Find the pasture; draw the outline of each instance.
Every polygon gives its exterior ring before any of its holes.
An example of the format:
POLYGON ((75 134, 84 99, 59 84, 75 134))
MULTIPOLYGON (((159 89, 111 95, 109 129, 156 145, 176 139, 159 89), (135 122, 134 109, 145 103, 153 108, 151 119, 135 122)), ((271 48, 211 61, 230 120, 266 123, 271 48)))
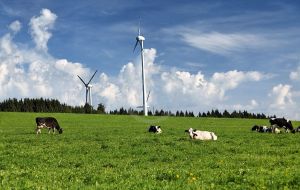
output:
MULTIPOLYGON (((254 124, 269 125, 268 120, 199 118, 157 117, 127 116, 99 115, 36 113, 10 113, 0 112, 0 189, 300 189, 300 134, 276 134, 252 132, 251 128, 254 124), (43 130, 41 135, 35 135, 35 120, 36 116, 54 116, 64 130, 63 134, 48 134, 48 130, 43 130), (218 141, 201 141, 191 140, 185 130, 191 128, 213 131, 218 137, 218 141), (156 124, 162 127, 162 134, 151 134, 147 132, 149 124, 156 124)), ((300 122, 293 121, 294 127, 299 126, 300 122)))

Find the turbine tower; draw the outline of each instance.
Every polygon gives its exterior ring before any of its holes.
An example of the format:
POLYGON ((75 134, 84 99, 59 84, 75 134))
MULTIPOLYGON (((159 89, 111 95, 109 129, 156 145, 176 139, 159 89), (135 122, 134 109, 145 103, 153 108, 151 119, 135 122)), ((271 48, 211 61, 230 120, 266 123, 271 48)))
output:
POLYGON ((148 116, 147 103, 145 95, 146 97, 146 91, 145 76, 144 59, 144 40, 145 40, 144 36, 141 35, 140 30, 140 26, 138 29, 138 36, 136 38, 136 45, 135 43, 134 49, 134 51, 139 43, 141 50, 141 54, 142 70, 142 83, 143 99, 143 111, 145 116, 148 116))
POLYGON ((88 83, 85 83, 82 78, 78 75, 77 75, 84 85, 86 89, 86 99, 85 104, 90 104, 88 105, 92 106, 92 85, 90 83, 95 75, 97 71, 98 70, 96 70, 92 77, 90 79, 88 83))

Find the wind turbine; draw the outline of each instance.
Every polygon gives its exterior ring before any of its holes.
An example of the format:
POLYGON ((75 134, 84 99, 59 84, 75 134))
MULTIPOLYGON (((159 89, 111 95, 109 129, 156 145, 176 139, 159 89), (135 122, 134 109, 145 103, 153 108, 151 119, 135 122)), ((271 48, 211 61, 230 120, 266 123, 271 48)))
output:
POLYGON ((91 96, 92 90, 92 85, 90 83, 93 78, 95 75, 97 71, 97 69, 94 74, 92 76, 88 82, 89 83, 85 83, 82 78, 78 75, 77 75, 82 82, 85 86, 86 90, 86 100, 85 104, 90 104, 88 105, 92 106, 92 94, 91 96))
POLYGON ((140 27, 139 25, 138 32, 138 36, 136 38, 136 42, 134 47, 134 51, 133 49, 134 52, 138 44, 140 45, 141 51, 142 70, 142 82, 143 98, 143 111, 145 116, 148 116, 148 112, 147 101, 145 95, 146 97, 146 89, 145 78, 144 61, 144 45, 145 37, 141 35, 140 31, 140 27))

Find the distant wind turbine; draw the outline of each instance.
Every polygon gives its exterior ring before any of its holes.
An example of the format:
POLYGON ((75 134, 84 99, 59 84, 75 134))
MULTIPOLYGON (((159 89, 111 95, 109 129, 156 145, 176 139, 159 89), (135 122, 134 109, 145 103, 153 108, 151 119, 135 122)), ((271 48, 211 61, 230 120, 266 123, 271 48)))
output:
POLYGON ((85 86, 86 90, 86 99, 85 104, 90 104, 88 105, 92 106, 92 94, 91 96, 92 92, 92 85, 90 83, 95 75, 97 71, 97 69, 95 72, 88 82, 89 83, 85 83, 82 78, 78 75, 77 75, 82 82, 85 86))
POLYGON ((145 116, 148 116, 148 112, 147 101, 145 95, 146 97, 146 89, 145 78, 144 61, 144 44, 143 44, 145 40, 145 37, 141 35, 140 28, 140 26, 139 25, 138 32, 138 36, 136 38, 136 42, 134 47, 134 51, 133 49, 134 52, 138 44, 140 45, 141 51, 142 70, 142 83, 143 99, 143 111, 145 116))

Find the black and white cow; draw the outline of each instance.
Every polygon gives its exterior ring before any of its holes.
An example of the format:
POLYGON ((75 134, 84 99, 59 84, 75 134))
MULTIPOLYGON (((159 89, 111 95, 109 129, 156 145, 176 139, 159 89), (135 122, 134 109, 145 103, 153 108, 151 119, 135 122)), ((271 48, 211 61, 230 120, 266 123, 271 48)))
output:
POLYGON ((270 121, 271 126, 276 127, 283 128, 287 131, 286 132, 294 130, 293 129, 292 122, 289 120, 284 119, 286 118, 270 118, 269 123, 270 121))
POLYGON ((272 132, 272 128, 265 126, 261 126, 255 125, 252 127, 252 131, 256 131, 261 133, 272 132))
POLYGON ((56 129, 59 133, 60 135, 63 131, 63 130, 59 125, 56 119, 52 117, 37 117, 36 120, 36 126, 37 124, 36 130, 36 134, 37 134, 41 133, 41 129, 44 128, 48 128, 48 132, 50 135, 51 128, 54 134, 56 129))
POLYGON ((256 125, 255 124, 252 128, 252 131, 258 131, 260 126, 256 125))
POLYGON ((300 126, 298 126, 298 127, 292 130, 292 133, 300 132, 300 126))
POLYGON ((151 132, 159 134, 162 133, 161 127, 159 126, 151 126, 153 125, 150 126, 148 131, 151 132))

